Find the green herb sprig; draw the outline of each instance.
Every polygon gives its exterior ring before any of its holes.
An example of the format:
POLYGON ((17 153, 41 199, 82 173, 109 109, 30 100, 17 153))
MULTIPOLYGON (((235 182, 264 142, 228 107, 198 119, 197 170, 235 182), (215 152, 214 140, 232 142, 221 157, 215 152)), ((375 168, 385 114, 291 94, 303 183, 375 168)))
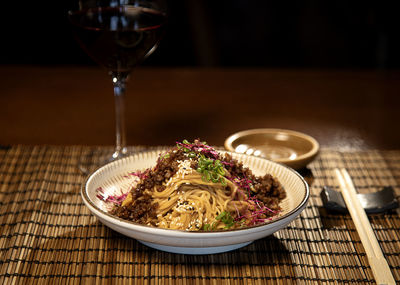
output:
POLYGON ((218 220, 219 220, 225 224, 225 227, 223 228, 227 229, 231 228, 235 223, 234 219, 229 212, 225 211, 224 211, 215 218, 218 220))
POLYGON ((224 177, 225 175, 225 171, 223 165, 220 160, 215 160, 208 158, 206 158, 203 154, 199 154, 198 165, 197 171, 202 174, 202 179, 205 181, 211 181, 214 183, 220 183, 225 186, 226 182, 224 177))
POLYGON ((177 142, 177 148, 179 149, 183 149, 184 152, 187 153, 188 157, 191 158, 195 158, 197 156, 195 152, 190 149, 191 148, 184 146, 187 145, 193 145, 190 142, 185 139, 185 140, 182 141, 182 144, 177 142))
POLYGON ((203 226, 203 230, 206 231, 210 231, 215 230, 217 224, 220 222, 224 223, 225 225, 224 229, 228 229, 234 226, 235 222, 234 218, 233 218, 229 212, 225 211, 224 211, 217 216, 215 221, 213 223, 209 224, 204 224, 203 226))

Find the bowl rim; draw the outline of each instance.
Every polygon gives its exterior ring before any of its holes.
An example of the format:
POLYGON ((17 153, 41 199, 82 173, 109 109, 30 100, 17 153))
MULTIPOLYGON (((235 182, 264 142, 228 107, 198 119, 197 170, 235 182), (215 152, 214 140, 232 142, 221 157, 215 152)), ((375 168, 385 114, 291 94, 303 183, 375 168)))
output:
MULTIPOLYGON (((298 177, 302 183, 305 189, 304 195, 300 203, 293 209, 281 216, 275 217, 272 221, 254 226, 244 228, 209 231, 189 231, 173 229, 159 228, 134 222, 117 217, 101 209, 95 205, 88 195, 87 190, 87 184, 101 171, 105 168, 117 163, 120 164, 130 159, 140 159, 140 155, 147 153, 152 153, 157 156, 161 150, 150 150, 140 152, 106 164, 98 168, 91 174, 87 176, 81 187, 81 196, 84 203, 94 215, 100 218, 105 219, 110 222, 124 228, 144 233, 151 233, 155 231, 162 233, 163 236, 194 238, 206 238, 222 236, 229 236, 235 233, 247 234, 253 232, 263 231, 265 226, 268 228, 285 222, 298 212, 303 210, 309 200, 310 194, 309 185, 299 173, 290 167, 283 164, 260 157, 256 157, 244 154, 234 153, 234 155, 248 157, 251 159, 258 159, 267 161, 269 163, 276 164, 287 169, 298 177)), ((219 150, 217 151, 228 153, 232 153, 232 152, 224 150, 219 150)))
POLYGON ((262 134, 285 133, 305 140, 311 143, 312 147, 309 151, 303 154, 298 156, 294 159, 290 160, 286 158, 277 158, 272 161, 280 163, 285 162, 294 162, 303 160, 315 156, 319 151, 320 146, 317 140, 309 135, 304 133, 292 130, 287 129, 273 128, 259 128, 257 129, 250 129, 237 132, 229 136, 224 142, 224 146, 227 150, 231 152, 235 152, 233 146, 233 142, 239 138, 250 135, 262 134))

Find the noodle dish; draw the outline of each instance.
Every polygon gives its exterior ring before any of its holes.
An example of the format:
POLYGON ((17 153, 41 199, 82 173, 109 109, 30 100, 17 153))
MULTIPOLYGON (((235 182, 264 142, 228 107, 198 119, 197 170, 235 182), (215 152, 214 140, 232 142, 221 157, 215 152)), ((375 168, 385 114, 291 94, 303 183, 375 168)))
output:
POLYGON ((286 191, 277 178, 270 174, 259 176, 254 175, 250 169, 244 166, 229 153, 220 154, 216 149, 199 140, 192 142, 185 140, 177 143, 174 147, 160 154, 154 166, 140 171, 130 172, 129 176, 134 180, 128 192, 118 196, 104 196, 101 187, 98 191, 97 197, 103 201, 113 204, 109 213, 122 219, 140 224, 159 228, 189 231, 220 231, 251 227, 269 222, 281 212, 280 202, 286 197, 286 191))

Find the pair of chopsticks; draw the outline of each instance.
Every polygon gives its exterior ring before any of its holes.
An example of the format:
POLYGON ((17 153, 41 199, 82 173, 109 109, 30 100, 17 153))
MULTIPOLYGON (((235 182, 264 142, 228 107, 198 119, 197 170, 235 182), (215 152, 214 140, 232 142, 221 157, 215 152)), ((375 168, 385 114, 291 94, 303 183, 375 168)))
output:
POLYGON ((378 284, 395 284, 395 281, 388 264, 383 254, 364 209, 362 207, 357 197, 357 193, 350 176, 346 170, 347 169, 335 169, 335 173, 340 185, 340 187, 345 203, 354 223, 363 245, 375 279, 378 284))

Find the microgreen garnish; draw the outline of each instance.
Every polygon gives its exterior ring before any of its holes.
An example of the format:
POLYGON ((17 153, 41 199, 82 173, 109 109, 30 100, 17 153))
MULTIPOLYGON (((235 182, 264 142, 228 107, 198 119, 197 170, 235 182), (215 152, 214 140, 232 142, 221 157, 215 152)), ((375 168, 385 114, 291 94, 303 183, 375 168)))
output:
POLYGON ((202 174, 202 179, 205 181, 211 181, 214 183, 220 183, 225 186, 226 182, 224 177, 225 175, 225 171, 222 164, 220 160, 215 160, 208 158, 207 158, 202 154, 200 154, 199 157, 198 162, 198 166, 197 171, 202 174))
POLYGON ((195 158, 197 156, 195 152, 192 149, 192 144, 186 140, 183 140, 182 143, 178 142, 176 142, 177 144, 177 148, 179 149, 183 149, 183 150, 187 155, 190 158, 195 158))
POLYGON ((143 171, 143 172, 139 170, 139 171, 129 173, 129 175, 135 176, 141 179, 143 179, 147 178, 147 175, 149 171, 147 170, 143 171))
POLYGON ((215 159, 219 159, 219 155, 217 151, 212 147, 208 146, 206 142, 201 142, 198 140, 196 140, 192 143, 186 140, 181 141, 183 142, 176 142, 178 149, 179 149, 183 148, 185 152, 189 153, 192 152, 197 153, 201 153, 207 156, 208 157, 215 159))
POLYGON ((203 230, 206 231, 211 231, 215 230, 216 227, 219 222, 221 222, 225 224, 225 225, 224 229, 228 229, 234 226, 234 224, 242 221, 237 221, 233 218, 229 212, 225 211, 221 213, 216 217, 214 222, 210 224, 204 224, 203 226, 203 230))
POLYGON ((227 229, 231 228, 235 223, 234 219, 229 212, 225 211, 224 211, 215 218, 218 220, 219 220, 225 224, 225 227, 223 228, 227 229))
POLYGON ((165 153, 160 153, 159 158, 158 156, 157 163, 159 163, 161 161, 170 157, 170 153, 168 152, 163 152, 165 153))
POLYGON ((100 187, 96 189, 97 195, 96 193, 96 197, 103 201, 107 203, 112 203, 116 205, 121 205, 123 201, 124 201, 128 194, 128 191, 127 193, 123 193, 120 195, 110 195, 106 194, 103 188, 100 187))
POLYGON ((209 231, 211 226, 210 224, 204 224, 203 227, 204 232, 205 231, 209 231))
POLYGON ((195 158, 197 155, 193 152, 192 152, 188 154, 188 157, 191 158, 195 158))

